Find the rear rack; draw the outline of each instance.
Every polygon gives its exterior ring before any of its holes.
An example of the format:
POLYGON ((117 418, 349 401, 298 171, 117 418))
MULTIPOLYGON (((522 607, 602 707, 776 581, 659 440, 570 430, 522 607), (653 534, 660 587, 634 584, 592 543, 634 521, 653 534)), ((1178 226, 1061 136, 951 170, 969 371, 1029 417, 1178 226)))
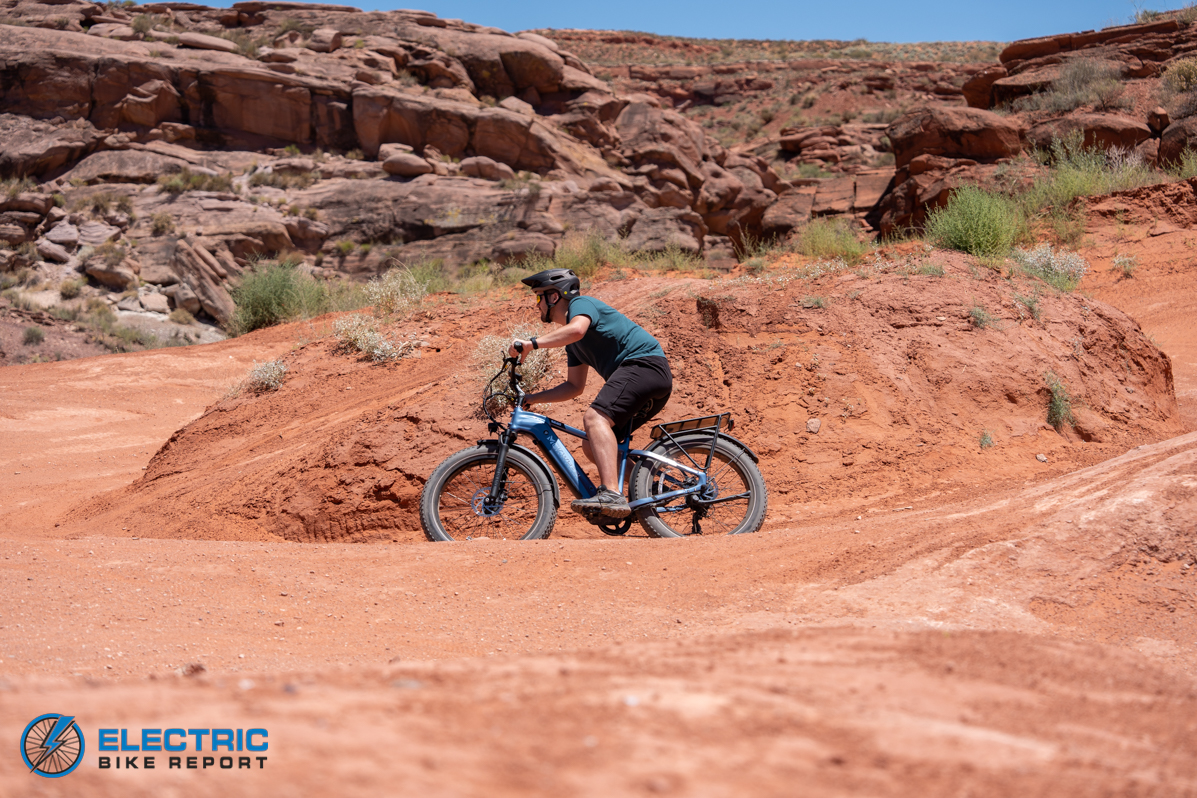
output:
POLYGON ((651 438, 655 440, 666 434, 670 435, 681 432, 704 429, 715 428, 725 432, 734 429, 734 422, 729 412, 711 416, 697 417, 655 425, 651 430, 651 438))

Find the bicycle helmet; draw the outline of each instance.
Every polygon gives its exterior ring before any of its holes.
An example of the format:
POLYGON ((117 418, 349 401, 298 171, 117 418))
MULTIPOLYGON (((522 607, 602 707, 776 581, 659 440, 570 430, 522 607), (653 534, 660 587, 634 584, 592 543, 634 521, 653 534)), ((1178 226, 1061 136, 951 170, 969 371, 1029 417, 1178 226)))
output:
POLYGON ((521 282, 534 290, 547 289, 551 288, 557 290, 561 297, 568 301, 580 294, 580 279, 571 269, 561 268, 555 268, 542 271, 525 278, 521 282))

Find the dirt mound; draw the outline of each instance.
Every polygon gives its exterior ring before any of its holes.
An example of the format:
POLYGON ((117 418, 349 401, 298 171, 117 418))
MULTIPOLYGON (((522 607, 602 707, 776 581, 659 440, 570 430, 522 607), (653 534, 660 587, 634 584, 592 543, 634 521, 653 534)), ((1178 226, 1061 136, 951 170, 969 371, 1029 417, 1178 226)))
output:
MULTIPOLYGON (((676 418, 730 409, 737 419, 737 434, 758 452, 771 493, 771 522, 783 522, 811 504, 874 503, 1000 483, 1104 460, 1137 443, 1160 440, 1181 432, 1169 359, 1148 341, 1131 318, 1099 302, 1008 282, 957 254, 905 249, 852 270, 822 264, 721 283, 654 277, 610 281, 594 287, 595 295, 625 310, 665 344, 678 386, 665 415, 676 418), (1058 432, 1046 424, 1051 373, 1071 392, 1076 425, 1058 432)), ((397 331, 429 342, 421 358, 375 366, 337 354, 330 339, 304 345, 286 356, 288 379, 277 393, 223 400, 169 439, 134 485, 74 510, 64 529, 76 534, 129 529, 146 536, 307 541, 413 541, 421 539, 416 504, 422 484, 438 461, 488 434, 474 415, 479 385, 466 367, 483 335, 503 332, 509 319, 533 315, 525 296, 507 300, 449 300, 422 313, 397 331)), ((584 401, 555 409, 562 418, 577 418, 584 401)), ((591 535, 593 530, 565 523, 558 534, 591 535)))

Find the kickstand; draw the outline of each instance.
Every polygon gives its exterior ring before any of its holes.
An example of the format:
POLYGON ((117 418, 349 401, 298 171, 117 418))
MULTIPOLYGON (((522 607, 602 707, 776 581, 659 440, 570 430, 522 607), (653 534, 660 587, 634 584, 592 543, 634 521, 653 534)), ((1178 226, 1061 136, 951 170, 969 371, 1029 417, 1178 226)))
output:
POLYGON ((691 523, 691 535, 701 535, 702 533, 700 523, 707 513, 707 509, 704 507, 694 508, 691 523))

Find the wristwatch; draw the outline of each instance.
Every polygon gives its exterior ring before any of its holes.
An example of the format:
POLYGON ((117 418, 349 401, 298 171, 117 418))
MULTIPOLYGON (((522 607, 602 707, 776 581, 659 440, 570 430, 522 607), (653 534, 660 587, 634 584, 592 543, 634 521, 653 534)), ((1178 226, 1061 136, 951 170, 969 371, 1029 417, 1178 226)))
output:
POLYGON ((534 350, 539 349, 537 338, 536 336, 531 336, 530 341, 534 350))

